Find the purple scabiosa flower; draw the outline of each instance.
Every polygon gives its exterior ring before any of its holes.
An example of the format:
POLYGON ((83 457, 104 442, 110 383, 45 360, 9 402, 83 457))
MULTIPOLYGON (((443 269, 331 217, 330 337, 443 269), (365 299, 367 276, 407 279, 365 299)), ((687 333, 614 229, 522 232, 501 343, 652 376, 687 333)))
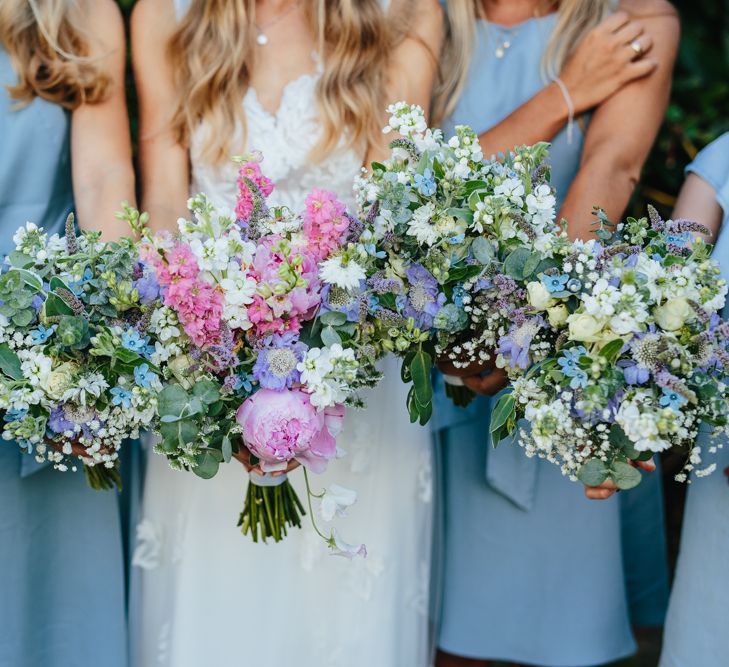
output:
POLYGON ((75 431, 75 423, 69 420, 66 415, 65 410, 63 405, 58 405, 52 409, 47 422, 47 426, 53 434, 58 434, 67 431, 75 431))
POLYGON ((307 345, 299 340, 296 334, 290 332, 283 334, 275 334, 264 339, 261 344, 257 359, 252 371, 252 375, 259 383, 262 388, 280 391, 291 387, 300 380, 300 373, 297 369, 298 364, 302 361, 308 349, 307 345))
POLYGON ((632 385, 641 385, 646 383, 650 378, 650 371, 645 367, 627 359, 623 359, 618 362, 618 367, 623 369, 624 378, 627 384, 632 385))
POLYGON ((514 324, 510 329, 508 334, 500 338, 497 352, 505 357, 509 362, 510 366, 525 369, 529 368, 530 360, 529 352, 531 344, 534 338, 544 326, 544 321, 542 316, 526 319, 522 324, 514 324))
POLYGON ((398 298, 404 315, 415 319, 418 328, 425 330, 432 328, 434 318, 446 302, 446 297, 439 289, 438 283, 434 276, 420 264, 413 264, 406 270, 406 275, 409 285, 407 296, 398 298))
POLYGON ((349 322, 354 322, 359 320, 360 305, 363 299, 365 286, 365 282, 363 279, 358 290, 348 290, 326 283, 321 293, 321 308, 320 313, 331 312, 339 312, 345 314, 349 322))

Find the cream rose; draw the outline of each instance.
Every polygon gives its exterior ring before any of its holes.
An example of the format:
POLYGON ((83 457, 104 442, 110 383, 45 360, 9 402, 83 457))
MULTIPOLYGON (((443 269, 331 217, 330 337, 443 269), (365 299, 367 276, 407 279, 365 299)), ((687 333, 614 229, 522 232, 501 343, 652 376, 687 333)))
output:
POLYGON ((692 308, 686 299, 682 297, 676 297, 667 300, 663 305, 655 309, 654 314, 654 318, 657 324, 663 329, 667 331, 675 331, 681 328, 693 312, 692 308))
POLYGON ((549 292, 541 281, 532 281, 527 284, 526 287, 528 295, 528 302, 536 311, 542 311, 547 309, 554 305, 555 301, 551 297, 549 292))
POLYGON ((190 379, 190 374, 186 372, 191 367, 192 363, 191 359, 186 355, 182 354, 174 358, 168 362, 168 367, 181 386, 188 390, 192 388, 193 384, 190 379))
POLYGON ((547 309, 549 324, 556 328, 560 327, 566 323, 569 313, 565 305, 560 304, 547 309))
POLYGON ((567 321, 569 324, 569 335, 571 340, 585 342, 597 342, 603 338, 601 334, 605 323, 604 321, 586 313, 576 313, 568 316, 567 321))
POLYGON ((50 398, 59 401, 67 390, 73 386, 80 367, 74 362, 70 361, 62 364, 57 368, 49 373, 45 380, 43 388, 50 398))

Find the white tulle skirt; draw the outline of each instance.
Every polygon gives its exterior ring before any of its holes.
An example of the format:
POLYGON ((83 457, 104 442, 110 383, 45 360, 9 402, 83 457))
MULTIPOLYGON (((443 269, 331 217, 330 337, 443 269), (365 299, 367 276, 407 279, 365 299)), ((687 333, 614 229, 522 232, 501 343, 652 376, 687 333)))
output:
MULTIPOLYGON (((405 407, 406 387, 400 382, 397 361, 389 358, 383 366, 387 377, 369 396, 366 411, 350 411, 339 443, 348 456, 332 463, 324 476, 309 475, 316 491, 333 482, 357 490, 359 497, 347 516, 336 524, 344 540, 367 544, 368 558, 351 560, 331 556, 305 516, 302 530, 294 530, 283 543, 255 544, 235 527, 244 499, 248 475, 238 463, 225 464, 213 480, 202 480, 191 474, 172 471, 164 458, 150 453, 134 562, 134 599, 132 607, 133 664, 140 667, 199 667, 204 664, 219 667, 404 667, 425 667, 430 662, 431 628, 428 600, 431 569, 432 513, 432 447, 429 429, 410 424, 405 407)), ((300 471, 291 474, 292 482, 304 501, 303 476, 300 471)))

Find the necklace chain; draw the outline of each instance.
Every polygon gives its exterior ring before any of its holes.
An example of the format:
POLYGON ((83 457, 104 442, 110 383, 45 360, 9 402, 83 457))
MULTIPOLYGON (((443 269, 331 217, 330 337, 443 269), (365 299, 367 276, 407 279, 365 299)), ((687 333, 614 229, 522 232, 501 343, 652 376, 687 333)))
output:
POLYGON ((258 34, 256 38, 258 45, 263 46, 267 45, 270 41, 268 36, 264 33, 273 27, 299 7, 303 0, 297 0, 291 3, 285 10, 263 25, 254 24, 258 34))

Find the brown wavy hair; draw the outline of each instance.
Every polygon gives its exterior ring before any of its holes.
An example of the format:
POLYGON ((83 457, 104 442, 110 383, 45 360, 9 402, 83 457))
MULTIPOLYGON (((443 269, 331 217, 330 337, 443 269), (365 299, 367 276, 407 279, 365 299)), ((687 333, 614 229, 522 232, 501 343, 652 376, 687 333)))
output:
MULTIPOLYGON (((178 97, 171 123, 176 140, 188 147, 193 130, 204 120, 209 126, 208 143, 203 149, 203 158, 214 164, 229 159, 232 148, 228 142, 239 126, 245 135, 246 122, 242 102, 250 82, 250 64, 254 58, 255 32, 255 0, 193 0, 190 7, 168 45, 168 55, 173 69, 178 97)), ((324 132, 311 157, 319 160, 337 148, 344 136, 347 146, 365 147, 379 139, 385 103, 384 89, 389 57, 393 42, 385 15, 378 0, 308 0, 306 10, 322 61, 323 73, 317 84, 317 99, 324 132)))
MULTIPOLYGON (((474 46, 476 20, 483 17, 481 0, 450 0, 447 4, 447 37, 438 78, 433 97, 433 120, 439 123, 452 113, 465 87, 474 46)), ((561 0, 557 5, 557 24, 545 51, 542 63, 543 75, 546 81, 557 76, 572 51, 588 31, 600 23, 616 5, 615 0, 561 0)))
POLYGON ((10 95, 23 106, 38 97, 72 110, 85 103, 95 103, 101 101, 107 92, 110 80, 95 60, 89 57, 89 40, 83 29, 83 9, 76 0, 0 0, 0 42, 8 53, 18 76, 18 84, 8 87, 10 95))

